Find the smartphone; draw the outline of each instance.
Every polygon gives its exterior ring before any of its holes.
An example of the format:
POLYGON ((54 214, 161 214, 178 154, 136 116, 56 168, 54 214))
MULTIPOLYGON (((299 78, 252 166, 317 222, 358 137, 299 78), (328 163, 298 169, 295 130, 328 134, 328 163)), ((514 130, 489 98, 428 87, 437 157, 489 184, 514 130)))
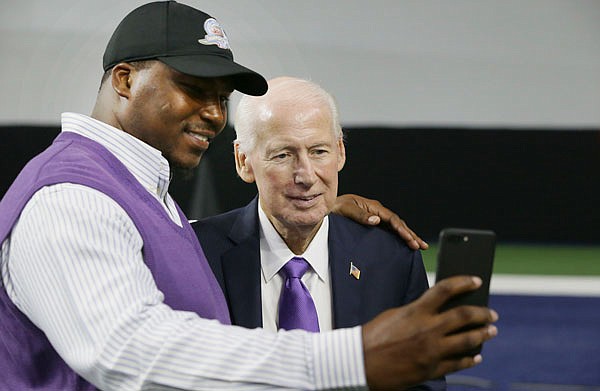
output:
MULTIPOLYGON (((473 275, 482 278, 482 285, 477 290, 454 297, 442 306, 441 312, 457 306, 464 305, 488 306, 489 290, 495 252, 496 234, 490 230, 486 230, 455 228, 447 228, 440 231, 436 277, 436 282, 455 275, 473 275)), ((468 352, 469 356, 477 354, 481 351, 481 345, 477 348, 468 352)), ((478 324, 468 328, 478 327, 478 324)), ((464 331, 464 328, 456 332, 464 331)))

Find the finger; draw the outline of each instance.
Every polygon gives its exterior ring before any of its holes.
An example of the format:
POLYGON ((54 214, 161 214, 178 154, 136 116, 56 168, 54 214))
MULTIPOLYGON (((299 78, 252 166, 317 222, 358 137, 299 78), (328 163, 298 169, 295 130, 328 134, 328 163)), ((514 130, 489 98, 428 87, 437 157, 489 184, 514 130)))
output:
POLYGON ((393 217, 400 219, 398 215, 393 212, 389 209, 382 205, 379 201, 375 200, 369 200, 365 199, 364 202, 367 209, 371 213, 380 217, 382 221, 392 223, 391 221, 393 217))
POLYGON ((409 228, 405 221, 398 216, 398 215, 385 207, 381 206, 381 211, 380 209, 379 216, 383 222, 387 221, 392 228, 402 239, 406 241, 409 247, 415 250, 423 249, 427 249, 429 247, 427 243, 418 236, 413 230, 409 228))
POLYGON ((457 295, 478 289, 482 284, 481 278, 474 276, 454 276, 442 280, 426 291, 417 301, 423 305, 432 309, 437 312, 441 306, 451 298, 457 295))
MULTIPOLYGON (((416 250, 425 250, 429 248, 429 245, 414 232, 414 231, 409 228, 404 220, 397 218, 400 220, 400 224, 392 223, 394 229, 407 243, 411 249, 416 250)), ((392 219, 392 221, 396 221, 396 219, 392 219)))
POLYGON ((417 236, 416 239, 417 242, 419 246, 419 249, 423 250, 427 250, 429 247, 428 243, 424 241, 424 240, 417 236))
POLYGON ((347 212, 352 214, 352 218, 364 224, 369 225, 377 225, 381 222, 381 218, 379 216, 377 212, 378 208, 377 205, 373 205, 373 209, 371 203, 376 203, 377 201, 368 199, 354 194, 351 194, 346 196, 350 202, 348 203, 354 207, 348 209, 347 212))
POLYGON ((493 323, 499 318, 496 312, 485 307, 469 306, 464 305, 446 311, 438 315, 438 320, 443 327, 446 333, 450 333, 463 328, 493 323))
POLYGON ((450 357, 463 356, 469 351, 498 335, 498 328, 494 325, 489 324, 469 331, 467 331, 451 335, 446 337, 440 347, 440 353, 444 356, 450 357))
POLYGON ((417 249, 425 250, 429 248, 429 247, 430 246, 405 224, 405 229, 410 232, 413 238, 416 248, 415 248, 411 246, 412 249, 419 250, 417 249))
POLYGON ((426 249, 430 246, 413 232, 400 217, 393 213, 379 212, 383 217, 377 214, 373 214, 369 212, 365 212, 368 217, 366 223, 374 226, 379 225, 382 221, 388 223, 394 232, 396 232, 407 244, 412 250, 426 249))
MULTIPOLYGON (((356 220, 368 225, 378 225, 383 222, 388 224, 407 244, 411 248, 415 250, 426 249, 430 246, 423 240, 412 230, 408 226, 405 221, 392 211, 384 206, 378 200, 371 200, 355 195, 351 195, 354 203, 361 207, 360 211, 352 211, 356 220)), ((342 199, 341 196, 337 198, 342 199)))
POLYGON ((394 219, 390 222, 393 229, 406 243, 410 248, 414 250, 418 250, 421 248, 421 244, 417 240, 418 237, 414 234, 414 232, 407 227, 403 220, 399 219, 394 219), (393 221, 398 221, 396 220, 401 220, 401 224, 393 223, 393 221))
POLYGON ((483 361, 483 357, 479 354, 473 357, 469 356, 466 356, 449 359, 441 361, 431 377, 436 378, 450 373, 469 368, 479 364, 483 361))
POLYGON ((380 220, 376 213, 371 211, 369 207, 368 199, 354 194, 345 194, 337 196, 335 203, 332 208, 332 212, 346 217, 365 225, 379 225, 380 220), (376 215, 376 219, 372 218, 376 215))
POLYGON ((368 216, 367 223, 370 225, 377 225, 381 222, 381 218, 379 216, 368 213, 369 218, 368 216))

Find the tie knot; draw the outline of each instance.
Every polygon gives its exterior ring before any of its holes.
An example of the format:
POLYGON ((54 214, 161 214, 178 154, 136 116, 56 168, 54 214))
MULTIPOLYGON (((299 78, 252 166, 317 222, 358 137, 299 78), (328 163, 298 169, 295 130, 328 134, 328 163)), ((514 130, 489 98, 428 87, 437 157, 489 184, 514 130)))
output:
POLYGON ((309 265, 305 259, 301 257, 294 257, 288 261, 281 269, 287 278, 301 278, 308 269, 309 265))

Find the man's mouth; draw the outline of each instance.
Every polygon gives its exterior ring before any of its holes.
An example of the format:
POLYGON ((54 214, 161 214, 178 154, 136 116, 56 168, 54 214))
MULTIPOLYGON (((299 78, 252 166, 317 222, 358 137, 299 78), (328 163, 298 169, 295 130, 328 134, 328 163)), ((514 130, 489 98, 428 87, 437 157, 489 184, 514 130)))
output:
POLYGON ((197 139, 201 141, 208 142, 210 142, 210 138, 208 136, 196 133, 188 132, 187 132, 188 134, 197 139))
POLYGON ((207 149, 209 146, 212 139, 212 138, 204 134, 197 133, 189 131, 184 132, 189 136, 197 147, 201 149, 207 149))
POLYGON ((321 195, 322 194, 313 194, 315 195, 297 196, 290 196, 289 198, 297 207, 308 208, 306 207, 311 207, 317 203, 318 199, 321 195))
POLYGON ((311 195, 309 196, 299 196, 293 197, 291 198, 297 199, 303 201, 309 201, 317 197, 319 195, 311 195))

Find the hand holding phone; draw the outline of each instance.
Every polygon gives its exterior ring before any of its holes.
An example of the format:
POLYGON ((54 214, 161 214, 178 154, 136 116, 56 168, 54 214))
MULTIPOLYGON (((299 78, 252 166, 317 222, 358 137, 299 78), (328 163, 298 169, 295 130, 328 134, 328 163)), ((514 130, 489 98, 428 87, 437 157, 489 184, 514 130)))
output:
MULTIPOLYGON (((442 306, 441 313, 456 306, 465 305, 488 306, 489 290, 494 260, 496 236, 493 231, 485 230, 454 228, 445 228, 440 233, 438 257, 437 262, 436 282, 455 275, 468 275, 477 276, 482 279, 482 285, 477 290, 460 295, 451 299, 442 306)), ((471 355, 478 354, 481 350, 481 345, 478 348, 467 353, 471 355)), ((466 329, 476 328, 482 325, 474 325, 466 329)), ((460 332, 467 329, 456 330, 460 332)))

